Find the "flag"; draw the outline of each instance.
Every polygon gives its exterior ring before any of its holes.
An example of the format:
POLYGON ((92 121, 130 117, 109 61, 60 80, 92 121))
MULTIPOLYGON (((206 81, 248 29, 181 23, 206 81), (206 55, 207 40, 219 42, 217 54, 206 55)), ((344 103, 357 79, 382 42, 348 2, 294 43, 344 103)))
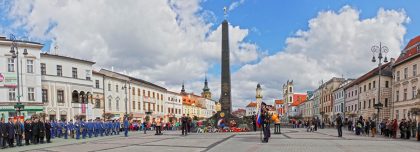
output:
POLYGON ((261 128, 262 121, 261 110, 261 102, 259 101, 257 101, 257 105, 256 110, 257 110, 256 123, 258 128, 261 128))

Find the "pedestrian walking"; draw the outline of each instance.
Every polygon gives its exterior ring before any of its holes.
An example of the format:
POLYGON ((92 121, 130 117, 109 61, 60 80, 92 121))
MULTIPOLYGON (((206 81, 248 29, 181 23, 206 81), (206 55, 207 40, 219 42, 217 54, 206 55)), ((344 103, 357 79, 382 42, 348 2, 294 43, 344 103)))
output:
POLYGON ((33 142, 32 143, 34 144, 38 144, 39 142, 40 127, 39 129, 40 126, 38 124, 39 119, 35 119, 34 122, 33 120, 31 124, 32 128, 32 138, 33 142))
POLYGON ((146 126, 148 125, 146 120, 145 118, 142 125, 143 129, 145 135, 148 127, 146 126))
POLYGON ((187 127, 188 119, 185 115, 184 113, 181 119, 182 126, 181 130, 182 128, 182 135, 186 135, 185 136, 189 133, 187 133, 187 127))
POLYGON ((128 133, 129 123, 128 118, 129 117, 125 116, 123 124, 124 126, 124 133, 125 137, 128 137, 128 133))
POLYGON ((271 118, 268 112, 268 110, 265 103, 263 101, 262 106, 262 110, 261 108, 262 113, 262 117, 263 123, 262 122, 263 130, 264 137, 262 142, 264 143, 268 143, 270 136, 271 138, 270 127, 270 118, 271 118))
POLYGON ((342 130, 343 122, 341 117, 340 114, 337 114, 336 123, 337 125, 338 137, 342 137, 342 130))

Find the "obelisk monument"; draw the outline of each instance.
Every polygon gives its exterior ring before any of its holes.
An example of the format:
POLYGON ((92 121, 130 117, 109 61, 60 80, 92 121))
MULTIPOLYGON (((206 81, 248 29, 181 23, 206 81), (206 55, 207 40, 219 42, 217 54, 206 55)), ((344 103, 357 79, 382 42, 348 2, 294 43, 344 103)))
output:
POLYGON ((231 87, 230 66, 230 55, 229 44, 228 23, 225 19, 222 23, 222 47, 221 52, 222 56, 221 61, 221 93, 220 97, 221 109, 225 114, 230 114, 232 109, 231 96, 231 87))

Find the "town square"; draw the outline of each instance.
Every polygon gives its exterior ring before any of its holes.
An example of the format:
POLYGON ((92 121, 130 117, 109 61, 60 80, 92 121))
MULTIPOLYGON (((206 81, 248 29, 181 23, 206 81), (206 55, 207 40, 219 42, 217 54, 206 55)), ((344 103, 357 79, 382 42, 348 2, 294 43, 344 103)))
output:
POLYGON ((318 1, 202 0, 78 0, 0 0, 0 151, 24 151, 85 152, 100 151, 184 151, 199 152, 244 151, 248 152, 267 151, 337 152, 368 151, 389 152, 400 151, 409 152, 420 151, 420 76, 418 69, 420 62, 420 15, 417 1, 340 1, 322 0, 318 1))

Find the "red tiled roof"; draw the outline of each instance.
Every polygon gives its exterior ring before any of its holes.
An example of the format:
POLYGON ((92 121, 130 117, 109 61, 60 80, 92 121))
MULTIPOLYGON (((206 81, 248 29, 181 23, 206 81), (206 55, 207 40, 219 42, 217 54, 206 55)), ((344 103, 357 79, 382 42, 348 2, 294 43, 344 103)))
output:
POLYGON ((292 102, 291 106, 297 106, 306 101, 307 99, 307 95, 305 94, 293 94, 293 104, 292 102))
MULTIPOLYGON (((345 87, 344 89, 346 89, 358 84, 374 76, 376 76, 379 71, 379 67, 377 67, 373 69, 367 73, 358 78, 345 87)), ((390 66, 391 64, 391 62, 389 62, 387 63, 382 65, 381 67, 382 71, 384 71, 384 69, 390 66)), ((382 75, 385 75, 385 72, 382 72, 381 76, 382 75)))
POLYGON ((420 51, 417 50, 417 47, 412 47, 419 43, 420 43, 420 36, 418 36, 410 40, 406 47, 405 47, 403 51, 396 61, 395 64, 395 66, 400 64, 404 62, 409 60, 416 55, 420 54, 420 51), (413 48, 410 48, 411 47, 413 48))
POLYGON ((256 107, 257 105, 257 103, 255 102, 251 102, 245 107, 256 107))

